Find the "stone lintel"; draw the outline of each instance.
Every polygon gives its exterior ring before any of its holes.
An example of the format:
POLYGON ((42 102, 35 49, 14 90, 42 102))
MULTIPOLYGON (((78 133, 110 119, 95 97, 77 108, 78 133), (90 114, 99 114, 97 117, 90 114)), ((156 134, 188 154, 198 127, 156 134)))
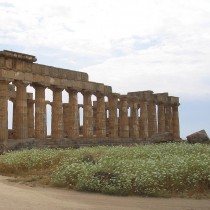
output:
POLYGON ((0 57, 2 57, 16 59, 22 60, 32 63, 37 61, 36 57, 32 55, 21 53, 12 51, 4 50, 5 51, 0 51, 0 57))
POLYGON ((120 97, 120 101, 125 101, 129 99, 128 95, 120 95, 119 99, 120 97))

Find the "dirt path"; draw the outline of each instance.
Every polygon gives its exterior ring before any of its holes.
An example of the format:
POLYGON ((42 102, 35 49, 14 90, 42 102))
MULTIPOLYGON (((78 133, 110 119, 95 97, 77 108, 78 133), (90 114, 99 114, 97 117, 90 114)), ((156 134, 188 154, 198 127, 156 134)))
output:
POLYGON ((98 194, 76 192, 63 189, 59 189, 51 188, 31 187, 8 181, 8 177, 0 176, 0 210, 210 210, 210 200, 177 199, 177 198, 172 199, 152 198, 130 197, 121 197, 109 196, 98 194))

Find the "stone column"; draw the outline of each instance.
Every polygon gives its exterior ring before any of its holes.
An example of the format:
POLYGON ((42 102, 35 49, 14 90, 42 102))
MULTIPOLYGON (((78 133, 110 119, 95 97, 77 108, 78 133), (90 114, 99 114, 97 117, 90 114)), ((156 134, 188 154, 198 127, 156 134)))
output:
POLYGON ((130 116, 130 137, 135 138, 139 138, 139 128, 138 113, 138 103, 137 98, 133 97, 130 100, 130 113, 131 111, 130 116))
POLYGON ((84 97, 84 101, 83 118, 83 137, 93 137, 93 110, 92 106, 91 97, 92 93, 89 91, 83 91, 82 93, 84 97))
POLYGON ((30 138, 34 138, 35 134, 34 136, 35 133, 34 128, 34 100, 28 99, 27 102, 27 109, 28 125, 28 137, 30 138))
POLYGON ((97 106, 96 108, 93 104, 93 135, 96 135, 96 112, 97 106))
POLYGON ((46 139, 47 134, 46 117, 46 110, 45 93, 45 89, 46 87, 42 85, 36 84, 32 86, 35 88, 35 138, 40 139, 46 139))
POLYGON ((166 105, 165 110, 165 131, 168 132, 172 132, 173 134, 172 119, 172 109, 171 104, 169 101, 166 105))
POLYGON ((158 133, 162 133, 165 132, 166 128, 165 130, 165 105, 164 103, 160 101, 159 103, 158 101, 158 133))
POLYGON ((120 123, 119 121, 120 124, 119 135, 121 138, 128 138, 129 136, 129 128, 128 111, 128 100, 127 95, 121 95, 120 100, 120 106, 119 115, 120 121, 119 119, 120 123))
POLYGON ((0 80, 0 153, 3 153, 4 151, 5 146, 8 139, 8 86, 9 82, 8 81, 0 80))
POLYGON ((28 137, 28 127, 27 110, 27 95, 26 88, 28 84, 22 81, 15 81, 15 84, 17 88, 16 95, 16 133, 17 139, 27 139, 28 137))
POLYGON ((172 120, 173 124, 173 133, 175 138, 179 139, 180 137, 179 121, 179 117, 178 108, 179 104, 175 104, 172 106, 173 112, 173 116, 172 120))
POLYGON ((141 100, 140 103, 140 112, 139 127, 139 137, 142 138, 147 138, 148 136, 148 111, 147 107, 148 107, 147 101, 143 100, 141 100))
POLYGON ((68 136, 71 138, 78 138, 79 136, 79 118, 78 120, 79 114, 78 101, 77 96, 78 90, 68 88, 67 91, 69 94, 69 123, 68 136))
POLYGON ((156 106, 155 101, 153 93, 152 95, 150 95, 148 107, 148 136, 150 137, 155 134, 157 133, 157 126, 156 111, 156 106))
POLYGON ((120 95, 120 94, 113 93, 108 96, 109 104, 109 137, 113 138, 117 138, 118 136, 118 124, 117 109, 118 99, 120 95))
POLYGON ((17 99, 13 98, 11 100, 13 103, 13 115, 12 128, 14 130, 16 130, 16 100, 17 99))
POLYGON ((63 106, 63 116, 64 130, 64 137, 68 137, 68 130, 70 125, 68 124, 70 123, 69 120, 70 113, 69 110, 69 104, 68 103, 64 103, 63 106))
POLYGON ((106 137, 106 128, 105 111, 105 107, 104 96, 102 94, 98 93, 97 92, 96 98, 97 96, 97 108, 96 113, 97 111, 96 116, 96 136, 99 137, 106 137))
POLYGON ((52 138, 55 139, 63 139, 63 130, 64 132, 63 123, 63 118, 62 101, 62 94, 63 88, 57 87, 52 87, 53 95, 52 112, 52 138))

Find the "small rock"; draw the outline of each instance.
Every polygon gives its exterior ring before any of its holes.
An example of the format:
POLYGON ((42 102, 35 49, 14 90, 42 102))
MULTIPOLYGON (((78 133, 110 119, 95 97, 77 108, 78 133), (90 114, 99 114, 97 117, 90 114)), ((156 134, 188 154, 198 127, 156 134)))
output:
POLYGON ((195 143, 210 143, 209 138, 205 130, 201 130, 199 131, 194 133, 188 136, 187 135, 187 139, 188 143, 194 144, 195 143))

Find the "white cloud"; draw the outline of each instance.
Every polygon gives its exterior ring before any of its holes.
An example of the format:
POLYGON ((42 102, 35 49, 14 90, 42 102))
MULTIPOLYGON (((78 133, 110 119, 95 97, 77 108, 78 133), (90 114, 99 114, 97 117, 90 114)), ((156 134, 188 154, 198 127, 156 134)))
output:
MULTIPOLYGON (((113 86, 113 91, 124 92, 145 89, 151 89, 156 92, 163 91, 168 91, 172 94, 184 96, 189 96, 204 97, 209 96, 209 85, 210 75, 209 71, 210 65, 209 57, 210 53, 210 15, 209 11, 210 5, 210 0, 193 0, 189 1, 177 0, 117 0, 113 1, 101 0, 75 0, 45 1, 37 0, 32 2, 24 0, 0 0, 0 44, 5 45, 21 46, 25 50, 34 51, 38 53, 37 57, 47 57, 54 65, 57 58, 57 66, 63 66, 71 68, 72 65, 84 71, 89 72, 91 80, 102 82, 113 86), (50 55, 46 54, 50 51, 50 55)), ((26 54, 31 52, 25 51, 26 54)))

